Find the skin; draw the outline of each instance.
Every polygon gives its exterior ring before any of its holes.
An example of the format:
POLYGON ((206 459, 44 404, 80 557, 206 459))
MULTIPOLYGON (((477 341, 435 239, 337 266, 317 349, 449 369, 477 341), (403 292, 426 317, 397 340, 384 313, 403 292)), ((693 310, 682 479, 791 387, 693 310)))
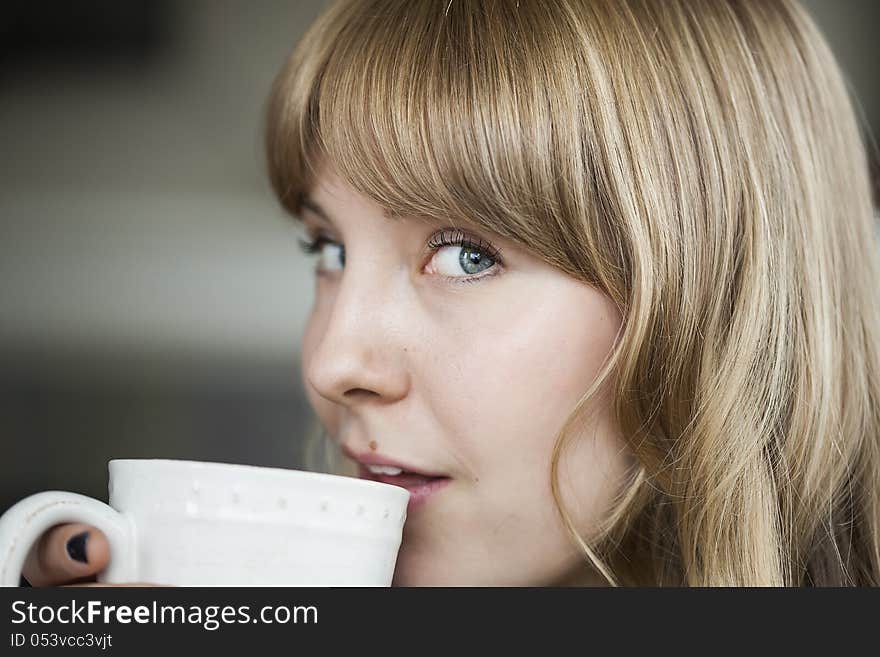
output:
MULTIPOLYGON (((330 240, 315 257, 315 297, 302 344, 302 376, 308 399, 332 440, 355 452, 379 455, 452 478, 450 484, 408 514, 394 578, 394 586, 601 584, 567 534, 553 504, 549 479, 550 459, 555 436, 578 399, 593 381, 615 341, 622 317, 606 295, 549 265, 512 242, 459 225, 465 234, 502 250, 494 262, 484 250, 476 267, 466 271, 461 264, 462 245, 425 249, 432 234, 455 226, 413 218, 393 219, 326 169, 311 191, 302 218, 311 237, 320 234, 330 240)), ((562 495, 580 532, 588 539, 611 504, 634 460, 615 425, 606 389, 593 406, 592 420, 578 427, 578 438, 564 454, 561 469, 562 495)), ((43 537, 46 544, 33 550, 24 574, 34 584, 69 581, 71 562, 62 542, 78 530, 64 524, 43 537)), ((90 566, 77 565, 79 578, 107 563, 107 543, 95 529, 88 543, 90 566)))
MULTIPOLYGON (((344 268, 337 247, 327 246, 318 261, 315 300, 303 341, 303 376, 308 398, 331 438, 358 453, 370 451, 453 479, 450 484, 408 515, 394 579, 395 585, 537 585, 590 580, 590 574, 564 530, 553 505, 549 481, 550 458, 555 435, 612 348, 622 318, 608 296, 572 278, 510 242, 479 231, 464 231, 500 249, 503 262, 465 271, 459 261, 461 245, 444 246, 425 256, 424 244, 445 225, 413 219, 388 219, 377 204, 352 190, 331 174, 320 177, 310 196, 328 218, 306 209, 302 214, 312 235, 320 231, 346 246, 344 268), (467 276, 478 281, 461 284, 467 276)), ((581 427, 584 436, 567 454, 562 468, 564 500, 571 505, 577 526, 589 536, 617 492, 632 460, 613 422, 607 394, 592 425, 581 427)))

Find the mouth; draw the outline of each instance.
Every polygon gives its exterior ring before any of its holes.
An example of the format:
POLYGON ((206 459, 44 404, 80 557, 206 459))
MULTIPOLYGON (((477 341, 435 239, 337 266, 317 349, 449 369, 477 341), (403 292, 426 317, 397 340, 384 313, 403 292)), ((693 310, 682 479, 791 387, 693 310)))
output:
POLYGON ((377 454, 360 454, 343 445, 343 452, 358 464, 358 478, 399 486, 411 492, 407 509, 409 513, 421 507, 439 491, 446 487, 453 480, 449 476, 418 470, 413 467, 397 462, 377 454))
POLYGON ((358 478, 366 479, 402 487, 408 490, 410 494, 407 510, 410 513, 425 504, 429 498, 452 481, 451 477, 443 476, 428 476, 412 472, 407 472, 400 469, 386 466, 369 466, 359 462, 358 467, 358 478), (396 471, 396 475, 388 473, 396 471), (377 467, 381 469, 377 472, 377 467))

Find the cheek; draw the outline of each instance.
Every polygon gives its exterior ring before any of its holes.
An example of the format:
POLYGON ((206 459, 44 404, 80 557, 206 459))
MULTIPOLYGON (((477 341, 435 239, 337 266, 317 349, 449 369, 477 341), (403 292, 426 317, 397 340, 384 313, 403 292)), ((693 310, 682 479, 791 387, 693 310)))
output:
POLYGON ((590 408, 595 414, 587 415, 573 427, 572 436, 565 444, 560 459, 559 474, 560 492, 564 508, 570 513, 575 524, 588 539, 602 520, 623 488, 636 463, 636 458, 624 440, 611 410, 611 401, 606 389, 590 408))
MULTIPOLYGON (((498 554, 510 554, 523 532, 535 538, 529 552, 546 556, 545 568, 579 559, 555 509, 550 482, 550 467, 555 438, 580 398, 592 384, 614 344, 620 324, 619 313, 604 296, 577 283, 555 295, 545 293, 543 302, 531 302, 528 309, 499 305, 479 329, 441 346, 436 357, 456 366, 433 369, 444 375, 435 379, 430 393, 436 415, 444 425, 453 449, 473 476, 470 492, 479 499, 461 531, 477 543, 492 543, 485 549, 498 554), (486 527, 496 528, 488 536, 486 527)), ((572 437, 560 460, 561 497, 578 528, 589 536, 613 501, 628 470, 628 455, 614 421, 608 393, 614 381, 610 381, 586 408, 593 413, 573 428, 572 437)))
POLYGON ((578 400, 594 380, 613 345, 620 322, 616 309, 599 292, 573 281, 548 294, 531 295, 528 303, 520 306, 514 301, 498 306, 466 336, 458 335, 438 348, 448 366, 434 369, 443 375, 432 381, 431 395, 436 404, 435 410, 455 427, 448 435, 458 437, 460 448, 470 460, 525 461, 546 473, 554 438, 578 400))

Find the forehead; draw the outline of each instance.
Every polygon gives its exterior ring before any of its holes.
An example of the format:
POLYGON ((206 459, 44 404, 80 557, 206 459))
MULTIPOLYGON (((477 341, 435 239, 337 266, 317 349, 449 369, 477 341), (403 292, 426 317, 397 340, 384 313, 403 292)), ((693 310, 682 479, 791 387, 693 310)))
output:
POLYGON ((362 194, 349 185, 332 170, 325 169, 316 177, 313 185, 304 192, 303 200, 311 203, 313 207, 318 206, 326 212, 335 207, 357 206, 380 214, 384 213, 382 207, 372 199, 362 194))
POLYGON ((374 199, 358 191, 332 170, 328 168, 321 171, 315 178, 313 183, 301 196, 300 205, 315 216, 332 224, 343 224, 349 218, 384 220, 380 223, 389 226, 434 226, 442 224, 457 227, 477 229, 477 225, 466 220, 449 218, 443 219, 415 214, 397 214, 382 205, 374 199))

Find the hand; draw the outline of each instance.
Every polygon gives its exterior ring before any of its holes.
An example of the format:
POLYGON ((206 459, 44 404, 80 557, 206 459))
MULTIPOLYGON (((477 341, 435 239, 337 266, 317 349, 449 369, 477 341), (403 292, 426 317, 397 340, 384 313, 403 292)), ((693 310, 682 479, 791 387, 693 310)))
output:
POLYGON ((98 529, 92 526, 80 523, 57 524, 45 532, 31 548, 23 566, 22 575, 33 587, 53 586, 158 586, 148 583, 105 584, 96 582, 96 575, 106 567, 110 560, 110 547, 105 535, 98 529))

